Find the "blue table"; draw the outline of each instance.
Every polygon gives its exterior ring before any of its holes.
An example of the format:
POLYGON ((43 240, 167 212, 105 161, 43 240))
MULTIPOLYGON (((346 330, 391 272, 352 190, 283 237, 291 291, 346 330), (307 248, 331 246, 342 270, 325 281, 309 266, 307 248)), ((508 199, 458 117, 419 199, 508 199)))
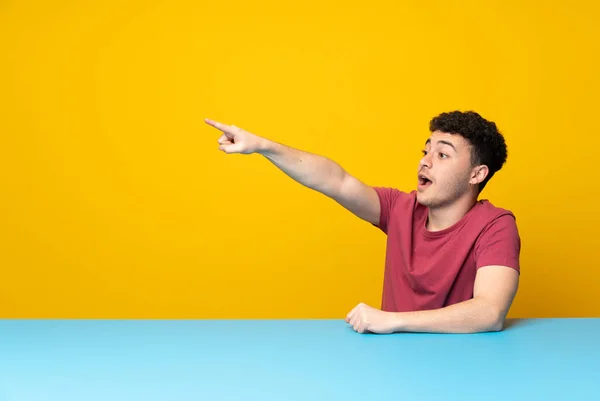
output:
POLYGON ((216 321, 170 320, 0 320, 0 400, 17 401, 54 400, 58 401, 211 400, 445 400, 560 400, 571 401, 600 400, 600 319, 534 319, 511 321, 504 332, 467 335, 421 334, 363 335, 353 332, 343 320, 216 321))

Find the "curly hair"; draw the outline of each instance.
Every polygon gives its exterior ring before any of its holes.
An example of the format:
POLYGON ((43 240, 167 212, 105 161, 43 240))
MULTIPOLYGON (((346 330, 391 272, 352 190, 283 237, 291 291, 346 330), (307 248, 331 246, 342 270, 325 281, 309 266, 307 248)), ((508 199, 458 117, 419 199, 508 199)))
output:
POLYGON ((478 189, 480 193, 487 183, 496 172, 500 170, 506 161, 507 157, 507 147, 503 135, 499 132, 495 123, 487 120, 474 111, 460 112, 462 111, 453 111, 440 114, 431 120, 429 128, 431 132, 438 131, 453 134, 458 134, 467 140, 472 145, 471 154, 471 162, 472 166, 484 164, 490 169, 487 176, 479 185, 478 189))

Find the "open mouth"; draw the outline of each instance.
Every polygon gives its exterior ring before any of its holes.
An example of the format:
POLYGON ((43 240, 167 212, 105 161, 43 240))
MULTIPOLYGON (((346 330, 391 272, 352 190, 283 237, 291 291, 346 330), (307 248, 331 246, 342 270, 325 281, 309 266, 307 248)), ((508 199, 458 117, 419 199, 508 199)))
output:
POLYGON ((429 187, 432 183, 432 181, 423 175, 419 175, 418 178, 418 184, 419 188, 424 188, 429 187))

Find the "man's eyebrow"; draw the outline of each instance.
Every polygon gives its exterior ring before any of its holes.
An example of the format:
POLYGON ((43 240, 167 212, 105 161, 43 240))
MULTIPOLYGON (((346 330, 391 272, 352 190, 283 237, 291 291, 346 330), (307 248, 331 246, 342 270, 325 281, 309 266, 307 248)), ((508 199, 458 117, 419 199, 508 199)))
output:
MULTIPOLYGON (((454 151, 457 151, 455 147, 451 142, 444 140, 439 140, 437 143, 448 145, 454 149, 454 151)), ((425 143, 425 145, 430 144, 431 142, 430 138, 429 140, 428 138, 425 143)))

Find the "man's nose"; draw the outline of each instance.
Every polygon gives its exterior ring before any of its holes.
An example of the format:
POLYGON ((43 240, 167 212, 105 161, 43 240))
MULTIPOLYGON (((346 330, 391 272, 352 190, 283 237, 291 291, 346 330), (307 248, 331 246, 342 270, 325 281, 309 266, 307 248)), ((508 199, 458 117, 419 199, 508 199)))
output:
POLYGON ((428 154, 422 157, 419 163, 419 167, 421 168, 425 167, 430 168, 431 166, 431 156, 428 154))

